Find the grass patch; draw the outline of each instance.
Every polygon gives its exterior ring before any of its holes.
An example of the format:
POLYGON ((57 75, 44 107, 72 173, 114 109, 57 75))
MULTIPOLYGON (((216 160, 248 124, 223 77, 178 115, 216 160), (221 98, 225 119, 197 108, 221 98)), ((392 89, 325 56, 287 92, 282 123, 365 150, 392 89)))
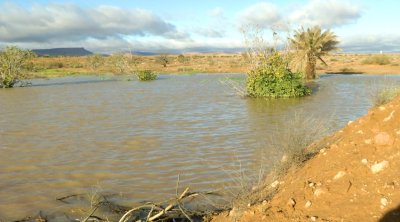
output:
POLYGON ((373 55, 366 58, 360 63, 365 64, 374 64, 383 65, 387 65, 391 63, 391 59, 387 55, 381 54, 376 54, 378 55, 373 55))
POLYGON ((253 180, 248 180, 249 176, 242 172, 240 174, 240 178, 242 190, 236 192, 236 196, 233 202, 233 208, 238 210, 245 209, 249 205, 255 204, 265 200, 270 200, 276 193, 279 186, 279 182, 289 171, 297 169, 303 166, 306 162, 312 158, 330 143, 338 141, 336 137, 327 137, 323 139, 332 130, 331 126, 332 122, 330 119, 319 119, 309 115, 303 114, 296 114, 291 118, 282 123, 285 129, 279 128, 271 135, 269 144, 266 147, 267 150, 277 150, 283 153, 281 160, 276 163, 271 170, 267 168, 269 162, 261 161, 260 168, 257 175, 253 176, 253 180))
POLYGON ((292 119, 287 121, 285 130, 281 133, 274 135, 271 141, 271 146, 275 149, 283 150, 283 155, 281 161, 275 165, 273 172, 275 178, 279 178, 287 174, 288 171, 293 168, 300 168, 308 160, 312 158, 322 147, 317 145, 316 141, 318 141, 330 132, 330 120, 324 120, 302 114, 296 114, 292 119))
POLYGON ((373 102, 375 107, 383 105, 391 101, 398 96, 400 96, 400 88, 398 85, 397 87, 391 86, 393 87, 389 87, 382 89, 374 94, 373 97, 373 102))

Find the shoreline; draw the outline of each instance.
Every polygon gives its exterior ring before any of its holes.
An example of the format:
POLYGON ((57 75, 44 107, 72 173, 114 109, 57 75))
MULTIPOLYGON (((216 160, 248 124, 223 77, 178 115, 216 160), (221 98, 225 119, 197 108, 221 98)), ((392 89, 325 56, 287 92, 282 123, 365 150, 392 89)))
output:
POLYGON ((215 216, 212 221, 217 222, 242 221, 240 222, 261 221, 366 221, 393 222, 400 220, 400 192, 396 189, 400 188, 400 181, 395 175, 399 175, 400 136, 400 96, 386 104, 369 109, 368 114, 348 123, 345 127, 322 139, 317 144, 322 145, 316 155, 305 162, 303 166, 289 170, 283 177, 271 183, 267 183, 265 188, 259 192, 277 188, 272 198, 261 200, 255 204, 250 204, 244 209, 235 208, 215 216))

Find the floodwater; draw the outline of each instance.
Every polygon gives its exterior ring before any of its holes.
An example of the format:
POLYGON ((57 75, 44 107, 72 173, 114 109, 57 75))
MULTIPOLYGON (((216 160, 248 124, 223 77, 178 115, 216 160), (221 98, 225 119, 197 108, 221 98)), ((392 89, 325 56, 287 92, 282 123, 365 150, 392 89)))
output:
POLYGON ((33 87, 0 90, 0 220, 20 219, 43 210, 49 213, 66 210, 66 205, 56 201, 57 197, 80 193, 101 192, 118 193, 128 204, 148 200, 158 200, 175 195, 175 186, 179 174, 181 187, 189 186, 194 190, 211 190, 235 186, 235 174, 242 170, 250 170, 259 168, 261 152, 268 168, 283 154, 278 150, 265 149, 276 131, 285 129, 285 124, 298 113, 328 120, 333 123, 334 128, 342 127, 349 121, 364 115, 372 104, 371 93, 378 85, 400 82, 400 76, 324 75, 317 81, 319 86, 315 94, 306 98, 273 100, 241 98, 232 88, 219 82, 230 77, 234 82, 243 79, 243 75, 196 74, 192 75, 161 75, 157 81, 148 82, 103 80, 96 77, 80 77, 45 80, 33 80, 33 87))

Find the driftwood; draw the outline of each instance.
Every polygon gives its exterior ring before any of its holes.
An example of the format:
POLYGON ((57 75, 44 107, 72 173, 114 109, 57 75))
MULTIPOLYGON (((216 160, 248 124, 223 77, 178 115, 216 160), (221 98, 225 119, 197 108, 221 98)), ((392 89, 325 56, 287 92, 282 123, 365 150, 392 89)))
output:
POLYGON ((197 197, 204 195, 217 195, 216 193, 210 192, 201 193, 199 192, 189 192, 188 186, 180 195, 175 198, 164 202, 170 202, 166 207, 162 207, 161 204, 151 203, 147 203, 143 205, 133 208, 128 211, 120 218, 119 222, 127 222, 131 217, 134 212, 142 211, 147 213, 147 216, 144 218, 135 218, 146 222, 161 221, 166 221, 171 220, 189 221, 191 222, 196 221, 191 217, 195 217, 197 221, 204 215, 208 213, 203 211, 193 211, 185 209, 183 203, 197 197))
MULTIPOLYGON (((178 194, 179 182, 179 175, 176 187, 175 197, 168 200, 157 203, 147 202, 140 206, 134 208, 120 205, 107 199, 115 194, 109 194, 107 195, 98 193, 94 196, 90 197, 86 194, 73 194, 55 199, 65 204, 74 204, 77 200, 80 201, 84 200, 90 202, 91 208, 83 219, 71 218, 70 215, 62 214, 66 221, 77 222, 90 222, 109 221, 130 222, 134 221, 149 222, 165 222, 169 221, 174 222, 182 222, 187 221, 192 222, 199 221, 203 221, 203 217, 222 210, 223 209, 207 208, 211 210, 190 209, 192 210, 186 209, 185 204, 190 203, 197 197, 202 197, 206 198, 209 195, 220 195, 214 192, 189 192, 189 187, 185 188, 182 193, 178 194), (103 218, 99 216, 101 212, 114 218, 113 221, 106 217, 103 218)), ((41 211, 37 216, 25 218, 14 222, 50 222, 58 215, 44 215, 41 211)))

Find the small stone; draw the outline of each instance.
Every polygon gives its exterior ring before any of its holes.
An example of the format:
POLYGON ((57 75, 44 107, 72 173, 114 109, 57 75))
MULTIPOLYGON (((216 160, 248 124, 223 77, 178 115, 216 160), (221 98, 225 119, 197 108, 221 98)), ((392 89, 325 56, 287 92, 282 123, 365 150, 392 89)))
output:
POLYGON ((364 140, 364 143, 367 144, 371 144, 372 142, 372 140, 371 139, 368 139, 364 140))
POLYGON ((317 197, 318 197, 325 193, 326 192, 321 189, 321 188, 317 188, 314 192, 314 196, 317 197))
POLYGON ((382 161, 371 166, 371 170, 373 174, 379 173, 380 172, 385 169, 389 166, 389 162, 385 160, 383 161, 382 161))
POLYGON ((307 201, 305 204, 305 208, 307 208, 311 207, 312 204, 311 201, 307 201))
POLYGON ((400 135, 400 130, 395 133, 398 135, 400 135))
POLYGON ((248 202, 247 207, 251 207, 251 203, 249 203, 248 202))
POLYGON ((383 106, 381 106, 380 105, 379 110, 383 111, 387 109, 383 106))
POLYGON ((315 183, 311 182, 309 182, 308 185, 310 188, 314 188, 315 187, 315 183))
POLYGON ((318 152, 323 153, 327 152, 326 151, 326 150, 327 149, 323 148, 318 152))
POLYGON ((394 140, 388 133, 384 132, 381 132, 377 134, 374 139, 375 144, 380 145, 389 145, 393 144, 394 140))
POLYGON ((357 133, 359 134, 363 134, 365 133, 361 130, 358 130, 357 133))
POLYGON ((310 217, 311 221, 317 221, 318 217, 314 216, 310 217))
POLYGON ((287 205, 292 207, 293 209, 295 207, 296 203, 296 201, 292 198, 291 197, 288 201, 287 205))
POLYGON ((387 207, 388 201, 385 197, 384 197, 383 196, 380 200, 381 205, 385 207, 386 205, 387 207))
POLYGON ((262 203, 263 206, 267 205, 267 203, 268 203, 265 199, 262 203))
POLYGON ((368 162, 368 160, 364 158, 364 159, 361 160, 361 163, 366 165, 368 162))
POLYGON ((350 125, 354 122, 352 121, 350 121, 346 124, 349 125, 350 125))
POLYGON ((283 155, 281 159, 281 162, 286 162, 288 160, 288 156, 287 155, 283 155))
POLYGON ((346 175, 346 172, 344 171, 340 171, 334 176, 333 180, 337 180, 341 178, 345 175, 346 175))
POLYGON ((269 185, 273 188, 276 188, 279 184, 279 182, 280 181, 276 180, 274 182, 269 185))

